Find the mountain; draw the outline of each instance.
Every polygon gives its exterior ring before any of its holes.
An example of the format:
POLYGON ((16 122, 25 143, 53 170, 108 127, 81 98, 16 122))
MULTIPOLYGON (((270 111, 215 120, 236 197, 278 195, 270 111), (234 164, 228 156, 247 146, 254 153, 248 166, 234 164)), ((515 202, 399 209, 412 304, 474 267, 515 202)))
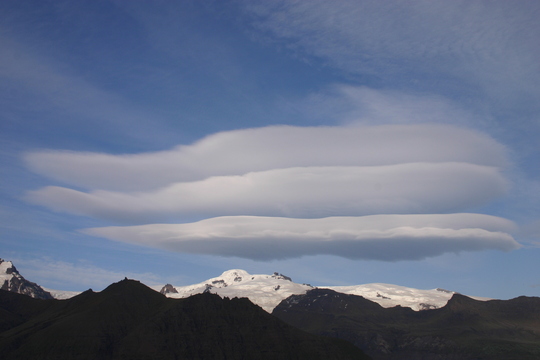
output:
MULTIPOLYGON (((161 288, 160 292, 171 298, 185 298, 197 293, 209 292, 217 294, 223 297, 247 297, 254 303, 260 306, 269 313, 283 300, 292 295, 304 294, 308 291, 314 289, 312 285, 294 283, 291 278, 276 272, 272 275, 252 275, 243 270, 235 269, 224 272, 221 276, 209 279, 197 284, 185 286, 174 286, 168 284, 161 288)), ((331 289, 341 293, 358 295, 377 303, 384 307, 405 306, 417 310, 422 310, 439 308, 445 305, 455 292, 442 289, 423 290, 394 285, 376 283, 372 284, 349 286, 324 286, 319 288, 331 289)), ((479 300, 489 300, 486 298, 477 298, 479 300)))
POLYGON ((12 262, 0 259, 0 282, 1 286, 0 289, 30 296, 34 298, 43 299, 53 299, 53 296, 38 285, 25 279, 16 269, 12 262))
POLYGON ((253 304, 247 299, 230 299, 207 293, 200 294, 184 299, 170 299, 136 281, 127 279, 111 285, 101 292, 86 291, 68 300, 40 300, 5 291, 0 291, 0 353, 3 359, 135 359, 364 359, 368 358, 362 351, 346 341, 309 334, 290 326, 253 304))
POLYGON ((268 312, 271 312, 281 301, 294 294, 302 294, 314 287, 307 284, 299 284, 292 282, 291 278, 276 272, 272 275, 252 275, 243 270, 237 269, 233 269, 225 272, 218 277, 212 278, 198 284, 183 286, 173 286, 168 284, 162 288, 160 292, 171 298, 185 298, 197 294, 208 292, 231 298, 238 297, 245 297, 250 299, 253 303, 258 305, 268 312))
POLYGON ((360 296, 339 293, 329 289, 313 289, 301 295, 294 295, 285 300, 274 309, 272 314, 292 325, 311 333, 345 339, 356 345, 375 359, 418 359, 422 360, 441 359, 453 360, 482 359, 540 359, 540 297, 521 297, 510 300, 500 300, 480 301, 458 294, 453 294, 449 302, 441 308, 425 311, 415 311, 406 307, 385 308, 360 296))
MULTIPOLYGON (((386 308, 400 306, 409 307, 415 311, 434 309, 445 306, 450 299, 456 292, 438 288, 434 289, 424 290, 395 285, 376 283, 359 285, 349 286, 325 286, 319 287, 333 290, 341 293, 361 296, 377 303, 386 308)), ((477 297, 469 296, 472 298, 483 301, 490 300, 489 298, 481 297, 477 297)))
MULTIPOLYGON (((154 289, 171 298, 185 298, 195 294, 207 292, 218 294, 222 297, 246 297, 270 313, 283 300, 292 295, 304 294, 315 287, 308 284, 301 284, 293 282, 291 278, 276 272, 271 275, 252 275, 241 269, 227 270, 219 276, 194 285, 180 286, 169 285, 154 287, 154 289)), ((375 302, 384 307, 405 306, 417 310, 422 310, 439 308, 445 305, 455 292, 442 289, 423 290, 388 284, 375 283, 371 284, 348 286, 324 286, 318 287, 335 290, 340 293, 358 295, 375 302)), ((0 259, 0 282, 2 289, 16 292, 44 299, 68 299, 81 292, 45 289, 34 283, 27 281, 20 275, 11 262, 0 259)), ((488 298, 473 297, 478 300, 488 300, 488 298)))

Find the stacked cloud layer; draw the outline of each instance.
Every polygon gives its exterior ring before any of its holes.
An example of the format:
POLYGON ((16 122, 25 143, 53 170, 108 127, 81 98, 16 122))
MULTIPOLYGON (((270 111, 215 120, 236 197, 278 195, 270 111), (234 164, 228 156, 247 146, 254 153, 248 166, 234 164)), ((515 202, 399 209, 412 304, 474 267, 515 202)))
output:
POLYGON ((27 154, 26 161, 33 170, 61 181, 90 189, 86 192, 63 187, 47 187, 27 193, 28 200, 56 210, 122 222, 143 223, 148 225, 87 229, 87 233, 108 238, 185 252, 244 257, 264 260, 318 254, 331 254, 352 258, 391 260, 416 259, 452 252, 492 249, 509 250, 520 247, 509 234, 513 228, 508 220, 480 214, 456 213, 476 208, 504 195, 508 185, 500 170, 507 164, 504 147, 481 133, 451 126, 428 124, 336 127, 304 127, 278 126, 223 132, 209 136, 191 145, 183 145, 168 151, 131 155, 118 155, 66 152, 42 152, 27 154), (193 223, 171 224, 147 224, 168 221, 173 217, 206 219, 193 223))

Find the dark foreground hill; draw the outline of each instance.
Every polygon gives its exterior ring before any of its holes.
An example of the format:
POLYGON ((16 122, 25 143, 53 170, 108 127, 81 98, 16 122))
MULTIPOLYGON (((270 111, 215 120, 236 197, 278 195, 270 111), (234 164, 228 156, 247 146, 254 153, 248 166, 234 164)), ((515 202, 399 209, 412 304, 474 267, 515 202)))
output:
POLYGON ((358 348, 345 341, 312 335, 299 330, 281 321, 245 299, 224 299, 212 294, 201 294, 185 299, 170 299, 134 280, 123 280, 98 293, 87 291, 69 300, 40 300, 0 290, 0 355, 2 359, 185 359, 368 359, 358 348))
POLYGON ((342 294, 331 290, 315 289, 303 295, 294 295, 285 300, 273 310, 273 314, 292 325, 312 333, 345 339, 353 343, 375 359, 413 359, 418 360, 441 359, 490 359, 540 359, 540 298, 532 297, 521 297, 510 300, 477 301, 461 295, 454 295, 446 306, 439 309, 416 312, 409 308, 399 307, 385 309, 379 305, 359 296, 342 294))

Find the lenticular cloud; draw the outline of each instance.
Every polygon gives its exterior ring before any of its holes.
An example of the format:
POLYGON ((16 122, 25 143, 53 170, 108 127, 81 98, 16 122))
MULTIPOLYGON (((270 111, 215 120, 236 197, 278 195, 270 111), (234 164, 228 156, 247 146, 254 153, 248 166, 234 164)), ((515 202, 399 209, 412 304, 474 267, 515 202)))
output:
POLYGON ((87 193, 59 187, 49 187, 29 193, 28 197, 34 202, 74 213, 122 221, 126 218, 145 219, 160 219, 172 215, 179 216, 196 215, 206 217, 230 215, 287 216, 301 218, 312 218, 345 215, 447 213, 481 205, 503 194, 506 189, 506 181, 496 168, 464 163, 412 163, 386 166, 309 167, 280 169, 249 173, 244 175, 211 177, 201 181, 177 183, 151 192, 133 192, 129 193, 102 191, 87 193))
POLYGON ((405 260, 417 260, 450 252, 473 251, 492 249, 508 251, 518 248, 519 244, 506 232, 512 230, 514 223, 501 218, 477 214, 450 214, 448 215, 379 215, 360 217, 334 217, 319 219, 295 219, 291 218, 242 216, 213 218, 186 224, 154 224, 138 226, 94 228, 83 230, 85 233, 110 239, 182 252, 215 255, 234 256, 260 260, 284 259, 306 255, 331 254, 353 259, 373 259, 390 261, 405 260))
POLYGON ((482 133, 446 125, 386 125, 381 126, 329 127, 306 127, 276 126, 223 132, 211 135, 190 145, 182 145, 168 151, 128 155, 64 152, 40 152, 28 154, 25 159, 34 171, 88 190, 84 191, 58 186, 45 187, 25 194, 29 201, 60 211, 144 226, 118 227, 86 229, 86 233, 111 239, 164 248, 175 251, 241 257, 263 260, 322 254, 332 254, 351 258, 388 260, 417 259, 449 252, 470 251, 489 249, 510 250, 518 246, 510 235, 510 221, 478 214, 455 214, 479 207, 504 194, 508 185, 501 172, 507 161, 504 147, 482 133), (152 222, 168 222, 172 219, 204 219, 198 222, 165 225, 152 222))
POLYGON ((90 189, 125 191, 145 191, 162 187, 179 182, 199 181, 214 176, 242 175, 246 173, 295 167, 334 166, 379 166, 422 162, 427 163, 458 162, 497 167, 505 166, 506 160, 505 148, 489 137, 477 132, 452 126, 423 124, 425 125, 399 125, 336 127, 310 127, 276 126, 220 132, 206 137, 190 145, 181 145, 169 151, 123 155, 62 151, 46 151, 26 154, 25 161, 33 171, 63 182, 90 189))

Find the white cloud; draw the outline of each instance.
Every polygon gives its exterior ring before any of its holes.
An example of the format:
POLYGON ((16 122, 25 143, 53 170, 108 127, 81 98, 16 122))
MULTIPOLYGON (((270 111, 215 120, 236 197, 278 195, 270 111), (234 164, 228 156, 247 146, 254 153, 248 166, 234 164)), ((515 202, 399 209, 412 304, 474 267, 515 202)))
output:
POLYGON ((183 145, 169 151, 128 155, 58 152, 40 152, 27 155, 26 160, 34 170, 80 186, 103 188, 86 192, 52 185, 26 194, 28 200, 57 210, 116 221, 135 223, 169 222, 173 219, 192 219, 211 218, 196 223, 172 225, 151 224, 142 226, 86 229, 86 233, 107 238, 183 252, 261 259, 281 259, 307 255, 328 254, 357 259, 401 260, 420 259, 445 253, 491 249, 511 250, 519 246, 508 233, 509 221, 484 215, 463 214, 440 215, 473 209, 505 194, 508 185, 501 171, 507 164, 506 149, 491 138, 475 131, 448 125, 417 124, 372 126, 314 127, 275 126, 223 132, 211 135, 191 145, 183 145))
POLYGON ((29 193, 27 197, 32 201, 55 209, 85 215, 119 220, 134 219, 158 219, 162 216, 193 215, 208 217, 224 215, 240 215, 285 216, 307 218, 343 215, 443 213, 459 211, 484 204, 505 193, 506 182, 497 168, 463 163, 407 163, 397 165, 362 167, 307 167, 280 169, 250 173, 240 176, 218 176, 195 182, 177 183, 153 192, 124 193, 105 191, 86 193, 59 187, 48 187, 29 193))
POLYGON ((26 163, 34 171, 61 181, 91 189, 130 191, 154 189, 178 182, 201 180, 213 176, 241 175, 252 172, 291 167, 324 166, 375 166, 419 162, 461 162, 490 166, 504 166, 507 160, 504 147, 484 134, 455 126, 422 124, 418 125, 395 125, 340 127, 309 127, 275 126, 222 132, 211 135, 191 145, 181 145, 171 150, 151 153, 120 155, 58 151, 49 151, 29 153, 25 156, 26 163))
POLYGON ((285 259, 307 255, 330 254, 352 259, 371 259, 391 261, 404 260, 417 260, 450 252, 475 251, 493 249, 507 251, 519 248, 519 244, 508 234, 514 227, 512 222, 505 219, 479 214, 450 214, 446 215, 379 215, 360 217, 334 217, 319 219, 304 219, 244 216, 212 218, 193 223, 181 224, 157 224, 123 227, 111 227, 84 229, 84 233, 118 241, 182 252, 247 258, 257 260, 285 259))

